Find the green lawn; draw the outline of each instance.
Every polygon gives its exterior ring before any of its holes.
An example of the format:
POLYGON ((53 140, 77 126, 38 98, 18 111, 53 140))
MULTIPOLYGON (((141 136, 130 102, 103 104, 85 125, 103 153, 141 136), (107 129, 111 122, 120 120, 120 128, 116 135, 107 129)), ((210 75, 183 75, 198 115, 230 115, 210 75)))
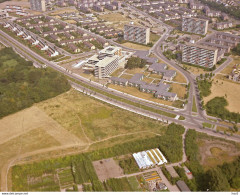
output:
POLYGON ((193 101, 192 112, 197 112, 197 109, 195 96, 193 96, 193 101))

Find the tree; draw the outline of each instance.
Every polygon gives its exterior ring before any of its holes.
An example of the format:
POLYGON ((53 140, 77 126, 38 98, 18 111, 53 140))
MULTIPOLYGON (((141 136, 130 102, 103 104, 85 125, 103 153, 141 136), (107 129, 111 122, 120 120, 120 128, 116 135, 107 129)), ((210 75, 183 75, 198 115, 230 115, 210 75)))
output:
POLYGON ((207 186, 210 191, 228 191, 230 190, 230 186, 227 179, 223 174, 220 168, 218 167, 211 169, 207 171, 206 175, 208 179, 208 186, 207 186))
POLYGON ((233 127, 234 132, 238 132, 238 126, 237 128, 236 124, 234 124, 233 127))

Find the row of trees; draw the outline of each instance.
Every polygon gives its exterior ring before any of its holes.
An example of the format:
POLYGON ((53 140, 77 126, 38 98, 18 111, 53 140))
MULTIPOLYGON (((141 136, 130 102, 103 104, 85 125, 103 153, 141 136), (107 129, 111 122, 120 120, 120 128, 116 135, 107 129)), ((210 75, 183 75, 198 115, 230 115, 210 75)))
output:
POLYGON ((139 68, 143 68, 146 64, 147 63, 146 60, 142 59, 138 57, 130 57, 127 62, 125 66, 125 68, 130 69, 139 68))
POLYGON ((240 122, 240 113, 230 112, 225 108, 228 104, 227 100, 223 97, 216 97, 209 101, 208 101, 205 107, 208 114, 214 116, 221 118, 222 120, 226 120, 233 121, 236 123, 240 122))
POLYGON ((200 95, 201 99, 203 97, 205 97, 211 94, 211 90, 212 82, 211 80, 203 79, 205 80, 200 80, 196 81, 198 82, 198 87, 200 91, 200 95))
POLYGON ((27 61, 14 52, 11 48, 5 48, 0 51, 0 118, 23 109, 29 107, 35 103, 54 97, 70 89, 70 86, 66 78, 61 74, 57 72, 50 69, 38 69, 34 68, 32 62, 27 61))

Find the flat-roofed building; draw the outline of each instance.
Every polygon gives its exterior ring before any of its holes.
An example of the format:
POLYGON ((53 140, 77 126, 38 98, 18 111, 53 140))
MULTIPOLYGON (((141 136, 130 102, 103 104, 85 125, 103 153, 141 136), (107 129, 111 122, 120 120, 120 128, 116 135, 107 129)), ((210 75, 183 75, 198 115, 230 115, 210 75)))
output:
POLYGON ((129 24, 125 24, 127 25, 124 25, 124 39, 130 41, 139 43, 144 44, 148 44, 150 41, 150 28, 143 27, 129 24))
POLYGON ((30 0, 30 6, 31 10, 41 11, 45 12, 43 11, 46 11, 46 1, 44 0, 30 0))
POLYGON ((181 192, 191 192, 189 188, 184 181, 180 180, 176 182, 177 187, 179 188, 181 192))
POLYGON ((114 72, 119 66, 119 61, 122 55, 122 49, 119 47, 109 46, 100 51, 99 54, 94 55, 90 58, 89 58, 87 62, 84 66, 85 69, 92 70, 94 71, 94 76, 100 78, 106 78, 110 76, 110 74, 114 72))
POLYGON ((207 68, 211 68, 215 65, 217 61, 217 57, 218 49, 216 48, 201 45, 191 44, 187 44, 183 45, 182 60, 183 62, 192 64, 207 68))
POLYGON ((207 34, 208 26, 208 20, 197 18, 192 18, 186 17, 182 19, 182 31, 188 32, 191 33, 205 35, 207 34))
POLYGON ((94 73, 95 77, 101 78, 105 78, 107 77, 117 69, 119 65, 118 58, 118 56, 114 56, 112 57, 106 57, 102 60, 95 64, 94 73))
POLYGON ((154 148, 156 149, 151 149, 146 151, 142 151, 137 153, 134 153, 133 156, 140 169, 144 169, 152 167, 156 165, 161 165, 168 162, 164 156, 158 148, 154 148))

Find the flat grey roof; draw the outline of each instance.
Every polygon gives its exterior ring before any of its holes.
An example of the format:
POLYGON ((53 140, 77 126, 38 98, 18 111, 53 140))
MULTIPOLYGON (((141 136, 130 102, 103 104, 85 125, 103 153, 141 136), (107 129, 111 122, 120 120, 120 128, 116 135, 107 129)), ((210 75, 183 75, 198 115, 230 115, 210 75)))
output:
POLYGON ((122 82, 126 82, 124 83, 128 82, 128 79, 116 77, 111 77, 111 80, 113 81, 122 82))
POLYGON ((185 192, 192 192, 190 190, 184 181, 180 180, 176 182, 176 184, 180 190, 180 191, 185 192))
POLYGON ((156 71, 164 71, 167 66, 166 64, 162 63, 154 63, 148 68, 150 68, 156 71))

